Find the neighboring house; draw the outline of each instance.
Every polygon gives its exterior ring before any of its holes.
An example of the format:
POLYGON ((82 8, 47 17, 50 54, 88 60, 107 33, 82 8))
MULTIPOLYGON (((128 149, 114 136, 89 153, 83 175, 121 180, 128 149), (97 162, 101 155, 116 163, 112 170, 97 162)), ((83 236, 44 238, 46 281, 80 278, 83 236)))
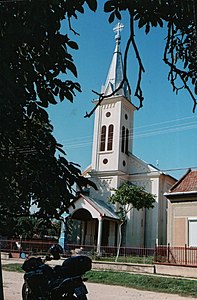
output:
MULTIPOLYGON (((96 245, 98 253, 101 246, 116 246, 118 241, 118 232, 120 221, 117 214, 118 207, 111 206, 108 202, 109 196, 124 182, 130 182, 136 185, 144 187, 146 191, 156 195, 156 201, 154 209, 132 210, 128 213, 125 229, 125 235, 123 239, 123 245, 127 247, 154 247, 155 243, 166 244, 167 240, 167 201, 163 194, 177 181, 172 177, 165 174, 152 165, 148 164, 137 157, 132 153, 133 143, 133 123, 135 107, 131 102, 129 90, 126 81, 121 88, 112 96, 109 95, 118 88, 123 78, 123 68, 122 57, 120 49, 120 32, 123 26, 119 23, 115 30, 116 45, 106 82, 102 89, 101 93, 107 96, 97 108, 95 112, 94 131, 92 151, 92 164, 84 171, 83 175, 95 182, 98 188, 97 191, 92 188, 88 190, 76 200, 69 210, 71 218, 75 220, 75 224, 72 243, 76 243, 80 245, 96 245)), ((155 147, 150 144, 153 152, 155 147)), ((98 102, 99 101, 95 101, 95 106, 98 102)))
POLYGON ((171 187, 168 193, 164 193, 168 200, 168 230, 167 239, 171 246, 182 246, 197 247, 197 171, 189 169, 186 174, 171 187))

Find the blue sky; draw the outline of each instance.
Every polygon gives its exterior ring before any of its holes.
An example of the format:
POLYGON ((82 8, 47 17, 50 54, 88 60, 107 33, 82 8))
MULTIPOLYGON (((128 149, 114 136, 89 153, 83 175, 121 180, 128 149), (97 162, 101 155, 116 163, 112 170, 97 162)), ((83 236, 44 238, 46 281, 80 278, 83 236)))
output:
MULTIPOLYGON (((167 79, 168 72, 168 68, 162 60, 164 45, 164 40, 166 33, 165 29, 161 29, 153 28, 148 36, 144 35, 144 30, 136 30, 136 39, 145 70, 143 77, 142 86, 145 98, 143 108, 135 112, 134 135, 134 142, 133 153, 140 158, 147 162, 159 167, 162 170, 169 170, 167 173, 177 178, 183 175, 189 167, 197 167, 196 156, 197 141, 196 137, 197 119, 197 115, 192 113, 193 103, 186 91, 180 91, 179 95, 175 95, 167 79)), ((63 102, 49 108, 50 119, 54 127, 54 135, 59 143, 63 144, 68 160, 80 164, 82 170, 88 166, 91 162, 91 156, 93 132, 94 115, 90 118, 84 118, 85 113, 90 111, 93 107, 92 101, 97 96, 91 91, 94 90, 100 93, 101 85, 105 83, 108 70, 112 57, 115 45, 115 41, 113 29, 118 20, 109 25, 108 20, 108 15, 102 12, 102 7, 100 6, 97 13, 90 12, 87 8, 84 15, 79 14, 78 20, 73 20, 73 27, 81 36, 76 36, 71 32, 68 31, 68 26, 65 21, 62 25, 63 32, 68 32, 70 39, 77 41, 80 50, 72 52, 78 71, 78 79, 73 79, 80 83, 82 88, 82 93, 78 93, 73 104, 66 100, 63 102)), ((134 90, 137 77, 138 70, 134 53, 131 49, 129 54, 128 73, 132 89, 134 90)), ((121 34, 121 49, 123 54, 126 44, 127 38, 129 34, 129 19, 126 13, 121 21, 125 27, 121 34)), ((134 104, 138 104, 137 99, 133 98, 134 104)))

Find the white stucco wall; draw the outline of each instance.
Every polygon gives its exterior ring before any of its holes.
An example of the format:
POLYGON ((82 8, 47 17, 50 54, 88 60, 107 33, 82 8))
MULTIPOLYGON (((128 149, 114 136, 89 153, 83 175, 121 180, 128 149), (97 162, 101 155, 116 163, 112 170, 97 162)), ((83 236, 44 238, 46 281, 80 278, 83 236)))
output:
MULTIPOLYGON (((122 130, 122 126, 129 130, 130 138, 132 136, 133 128, 133 113, 135 109, 133 105, 127 100, 123 97, 117 95, 116 97, 108 99, 103 100, 102 105, 96 110, 93 141, 92 158, 92 169, 96 171, 109 171, 120 170, 118 171, 128 172, 129 161, 129 156, 126 154, 121 152, 121 144, 122 136, 121 138, 122 130), (101 130, 102 126, 106 126, 107 130, 110 124, 114 125, 113 140, 113 145, 112 150, 108 151, 106 146, 105 151, 100 151, 100 144, 101 130), (109 161, 105 164, 103 163, 104 159, 109 161), (108 112, 109 116, 106 116, 108 112)), ((129 151, 132 152, 132 138, 129 139, 129 151)), ((108 130, 106 133, 106 145, 107 143, 108 130)))

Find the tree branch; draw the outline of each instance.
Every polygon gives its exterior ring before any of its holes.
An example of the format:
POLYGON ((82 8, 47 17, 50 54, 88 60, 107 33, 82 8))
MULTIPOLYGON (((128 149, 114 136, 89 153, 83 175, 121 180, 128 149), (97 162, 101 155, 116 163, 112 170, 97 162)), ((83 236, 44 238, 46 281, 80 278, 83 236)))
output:
POLYGON ((174 31, 173 24, 174 23, 170 22, 168 24, 168 32, 166 45, 164 51, 164 55, 163 60, 170 68, 169 75, 168 77, 172 85, 174 91, 178 92, 180 89, 185 88, 189 93, 194 103, 193 108, 193 112, 195 112, 197 101, 188 85, 186 80, 186 76, 188 76, 188 72, 187 72, 176 67, 174 63, 174 48, 172 44, 172 42, 174 38, 174 31), (178 75, 183 83, 183 86, 179 88, 175 85, 175 81, 177 78, 178 75), (169 51, 171 55, 171 63, 167 57, 169 51))
POLYGON ((120 83, 118 87, 111 93, 109 95, 105 95, 94 91, 92 89, 92 92, 99 96, 98 102, 92 110, 84 116, 84 118, 91 117, 93 113, 94 113, 98 106, 100 106, 103 100, 110 97, 114 96, 123 86, 124 83, 126 82, 128 86, 129 90, 130 94, 131 93, 131 89, 127 75, 127 68, 128 52, 130 48, 130 44, 132 44, 134 51, 135 52, 139 67, 138 78, 136 89, 134 95, 140 100, 140 104, 139 107, 134 106, 138 109, 143 106, 142 103, 144 99, 143 95, 142 94, 141 83, 142 73, 145 72, 139 53, 135 40, 133 15, 132 17, 131 15, 130 22, 130 36, 127 42, 127 43, 124 55, 123 66, 123 79, 120 83))
POLYGON ((80 36, 80 34, 73 29, 71 23, 71 19, 69 16, 68 18, 69 30, 75 34, 76 35, 80 36))
POLYGON ((139 109, 143 106, 143 102, 144 98, 142 92, 141 85, 142 73, 146 71, 145 70, 142 63, 141 58, 139 54, 139 53, 135 40, 134 35, 135 37, 134 30, 134 23, 133 16, 130 12, 131 19, 130 17, 130 30, 131 34, 130 37, 132 44, 133 48, 135 52, 139 67, 138 76, 137 87, 136 85, 135 96, 139 99, 140 103, 140 104, 138 108, 139 109))

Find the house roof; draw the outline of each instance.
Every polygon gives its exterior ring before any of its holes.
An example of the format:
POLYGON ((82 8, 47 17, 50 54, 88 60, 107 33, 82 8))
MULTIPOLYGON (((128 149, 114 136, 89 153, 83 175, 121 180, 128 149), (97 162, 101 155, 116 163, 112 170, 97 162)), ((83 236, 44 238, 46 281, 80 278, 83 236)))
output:
POLYGON ((115 219, 119 219, 118 215, 116 214, 111 205, 101 200, 95 199, 91 197, 83 196, 81 197, 83 197, 89 202, 98 210, 102 217, 106 217, 115 219))
POLYGON ((81 208, 83 208, 89 211, 91 214, 93 218, 97 218, 101 217, 104 218, 108 218, 112 219, 119 220, 119 218, 118 216, 111 205, 101 200, 95 199, 94 198, 82 195, 80 195, 80 197, 74 201, 72 205, 70 206, 69 211, 71 214, 71 215, 77 210, 81 208), (73 205, 74 203, 74 207, 73 209, 73 205))
POLYGON ((186 174, 173 185, 169 191, 169 195, 171 193, 185 193, 196 192, 197 190, 197 170, 193 170, 189 169, 186 174))

